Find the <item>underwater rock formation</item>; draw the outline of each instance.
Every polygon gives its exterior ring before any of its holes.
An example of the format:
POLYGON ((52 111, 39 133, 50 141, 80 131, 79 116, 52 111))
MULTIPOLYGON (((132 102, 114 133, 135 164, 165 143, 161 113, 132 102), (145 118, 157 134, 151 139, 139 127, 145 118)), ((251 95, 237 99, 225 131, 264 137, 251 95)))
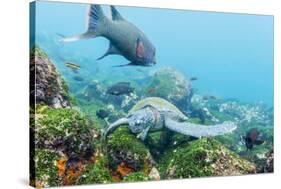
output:
POLYGON ((35 144, 37 148, 51 149, 62 152, 69 157, 72 157, 77 155, 82 156, 88 156, 89 149, 93 149, 93 134, 87 118, 83 117, 80 112, 73 109, 55 109, 45 106, 39 106, 36 108, 35 127, 35 144))
POLYGON ((172 148, 166 151, 158 164, 160 172, 162 177, 169 179, 180 178, 200 177, 207 176, 225 176, 246 174, 255 173, 255 166, 251 163, 243 159, 242 159, 232 152, 231 152, 220 143, 213 139, 203 138, 205 139, 196 140, 185 144, 176 148, 172 148))
POLYGON ((209 114, 208 116, 214 121, 224 121, 224 119, 230 119, 236 121, 240 124, 254 124, 273 125, 273 109, 268 107, 264 103, 260 103, 252 104, 242 103, 236 100, 232 99, 227 100, 221 99, 204 99, 204 97, 199 95, 194 95, 192 99, 192 104, 199 108, 204 109, 209 114))
POLYGON ((55 152, 49 150, 43 149, 36 149, 35 152, 34 160, 35 164, 35 179, 33 185, 39 188, 46 187, 55 186, 59 185, 60 181, 59 177, 58 176, 58 168, 55 164, 60 158, 59 154, 55 152))
MULTIPOLYGON (((68 92, 68 88, 65 82, 61 76, 60 76, 51 60, 47 57, 49 56, 36 45, 31 52, 31 73, 35 75, 35 80, 34 85, 35 83, 35 91, 32 91, 33 95, 35 95, 37 105, 42 103, 55 108, 67 107, 71 106, 69 101, 70 99, 68 92)), ((31 76, 32 79, 34 76, 31 76)))
POLYGON ((50 186, 65 185, 74 184, 82 172, 84 163, 90 161, 95 151, 95 147, 93 133, 86 117, 76 110, 68 108, 59 108, 57 109, 46 106, 37 106, 36 109, 35 121, 34 132, 35 147, 36 147, 34 159, 35 165, 35 185, 45 187, 50 186), (79 170, 75 171, 72 170, 79 170))
POLYGON ((82 97, 81 98, 89 102, 90 101, 97 103, 97 101, 100 103, 111 105, 116 108, 124 111, 128 111, 136 102, 139 99, 137 95, 133 92, 129 95, 121 95, 119 96, 115 95, 107 94, 106 89, 107 91, 107 86, 101 84, 101 82, 97 80, 94 80, 83 89, 77 96, 78 98, 82 97))
POLYGON ((273 150, 271 151, 268 153, 267 152, 266 159, 266 164, 264 168, 264 172, 267 173, 269 172, 272 173, 274 172, 274 154, 273 150))
POLYGON ((91 82, 84 88, 84 89, 81 95, 85 100, 89 101, 95 99, 100 99, 100 100, 105 98, 104 91, 103 87, 102 87, 100 82, 96 80, 95 80, 91 82))
POLYGON ((164 67, 166 68, 162 68, 156 72, 155 73, 145 90, 146 92, 146 96, 151 96, 164 98, 165 99, 177 106, 180 110, 184 112, 188 112, 188 108, 191 102, 191 98, 193 94, 191 83, 191 81, 187 79, 184 75, 175 69, 168 67, 164 67))
MULTIPOLYGON (((127 127, 121 127, 118 129, 108 137, 107 146, 107 153, 109 157, 109 165, 112 170, 113 174, 117 175, 122 179, 134 173, 138 173, 142 175, 147 179, 155 163, 150 153, 148 148, 138 139, 131 133, 127 127)), ((126 180, 129 181, 128 177, 126 180)))

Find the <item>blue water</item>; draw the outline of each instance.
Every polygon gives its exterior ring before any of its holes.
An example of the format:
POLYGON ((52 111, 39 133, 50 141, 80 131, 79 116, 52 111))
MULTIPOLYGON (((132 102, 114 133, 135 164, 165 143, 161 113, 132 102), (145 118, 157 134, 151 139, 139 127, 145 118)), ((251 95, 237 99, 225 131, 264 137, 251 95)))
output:
MULTIPOLYGON (((244 102, 253 103, 262 101, 273 107, 273 16, 237 14, 178 10, 123 7, 116 7, 124 18, 133 23, 144 32, 157 48, 157 65, 152 68, 142 68, 148 71, 157 69, 166 66, 173 66, 190 77, 196 77, 199 79, 192 85, 200 94, 213 95, 223 98, 234 98, 244 102)), ((85 32, 85 27, 87 4, 80 4, 45 2, 37 2, 36 11, 36 41, 52 58, 62 75, 68 77, 69 73, 63 64, 62 57, 80 64, 85 69, 80 71, 82 75, 90 80, 95 79, 95 70, 102 70, 101 73, 109 77, 113 74, 127 75, 136 71, 136 67, 120 68, 112 68, 111 66, 129 63, 126 59, 120 56, 111 56, 99 61, 95 60, 107 50, 109 42, 104 38, 97 38, 89 40, 85 40, 64 44, 58 43, 58 34, 69 36, 85 32)), ((105 12, 109 16, 109 6, 103 6, 105 12)))

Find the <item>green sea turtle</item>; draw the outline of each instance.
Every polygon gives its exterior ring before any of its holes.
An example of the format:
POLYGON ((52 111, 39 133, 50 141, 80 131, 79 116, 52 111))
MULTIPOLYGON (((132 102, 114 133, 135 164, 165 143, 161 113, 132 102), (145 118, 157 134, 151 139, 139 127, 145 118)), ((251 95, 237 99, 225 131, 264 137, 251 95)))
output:
POLYGON ((231 132, 237 128, 236 124, 232 122, 224 122, 220 124, 206 126, 192 123, 188 123, 188 118, 175 106, 169 102, 161 98, 155 97, 150 97, 142 100, 137 103, 129 112, 127 118, 122 118, 113 123, 107 128, 103 134, 105 138, 112 132, 121 125, 128 124, 130 129, 132 133, 138 134, 137 137, 144 141, 149 131, 157 131, 161 130, 165 128, 172 131, 180 133, 185 135, 197 137, 198 138, 208 136, 215 136, 220 135, 231 132))

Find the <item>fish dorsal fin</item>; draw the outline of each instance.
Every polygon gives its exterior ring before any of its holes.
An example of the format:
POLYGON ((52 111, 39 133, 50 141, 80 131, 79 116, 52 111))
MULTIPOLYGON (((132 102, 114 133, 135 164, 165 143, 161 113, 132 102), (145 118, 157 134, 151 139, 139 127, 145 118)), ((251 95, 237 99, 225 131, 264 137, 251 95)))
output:
POLYGON ((143 58, 144 56, 144 47, 142 42, 138 37, 136 44, 136 56, 139 58, 143 58))
POLYGON ((116 6, 110 6, 111 8, 112 20, 124 20, 124 19, 115 7, 116 6))
POLYGON ((100 60, 109 55, 116 54, 121 54, 119 50, 111 43, 110 43, 109 47, 105 54, 103 55, 99 58, 96 60, 100 60))

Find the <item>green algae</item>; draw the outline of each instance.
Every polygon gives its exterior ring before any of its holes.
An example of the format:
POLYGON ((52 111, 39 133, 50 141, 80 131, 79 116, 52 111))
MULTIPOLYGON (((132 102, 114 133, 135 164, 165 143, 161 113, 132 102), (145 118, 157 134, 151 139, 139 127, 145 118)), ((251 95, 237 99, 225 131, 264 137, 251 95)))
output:
POLYGON ((89 163, 91 164, 86 165, 85 170, 84 170, 82 175, 78 181, 77 184, 81 184, 98 183, 111 183, 112 181, 111 175, 107 165, 108 165, 108 162, 107 157, 103 156, 104 157, 100 157, 93 163, 89 163))
POLYGON ((153 162, 152 157, 148 149, 141 140, 137 139, 136 136, 131 133, 127 127, 120 127, 115 131, 108 137, 107 146, 107 152, 109 159, 109 164, 111 168, 113 170, 117 168, 116 166, 121 164, 123 163, 127 166, 131 168, 134 172, 142 172, 147 175, 148 175, 152 167, 153 162))
POLYGON ((82 149, 87 146, 90 147, 92 140, 91 127, 87 118, 82 114, 78 111, 73 109, 68 108, 66 109, 62 108, 56 109, 50 108, 46 106, 37 106, 36 110, 36 114, 35 139, 37 147, 42 148, 42 147, 47 148, 53 148, 59 140, 62 143, 60 147, 66 148, 72 152, 70 153, 75 153, 80 154, 82 149))
POLYGON ((142 172, 134 172, 136 173, 132 173, 123 178, 123 181, 126 182, 132 182, 141 181, 145 181, 149 180, 148 176, 146 175, 142 172))
POLYGON ((48 54, 37 45, 35 45, 31 48, 30 55, 33 56, 39 56, 44 58, 48 58, 49 57, 48 54))
POLYGON ((60 181, 58 175, 58 169, 56 165, 56 161, 59 160, 59 155, 56 153, 52 151, 44 149, 36 149, 35 152, 34 160, 35 164, 35 184, 38 188, 38 185, 41 185, 41 187, 45 187, 54 186, 60 185, 60 181))
POLYGON ((161 176, 169 179, 174 178, 184 178, 197 177, 227 175, 236 175, 241 174, 254 173, 255 167, 250 163, 242 159, 235 154, 231 152, 227 149, 220 143, 213 139, 202 139, 190 142, 179 147, 170 149, 165 152, 163 156, 160 160, 158 164, 161 176))

